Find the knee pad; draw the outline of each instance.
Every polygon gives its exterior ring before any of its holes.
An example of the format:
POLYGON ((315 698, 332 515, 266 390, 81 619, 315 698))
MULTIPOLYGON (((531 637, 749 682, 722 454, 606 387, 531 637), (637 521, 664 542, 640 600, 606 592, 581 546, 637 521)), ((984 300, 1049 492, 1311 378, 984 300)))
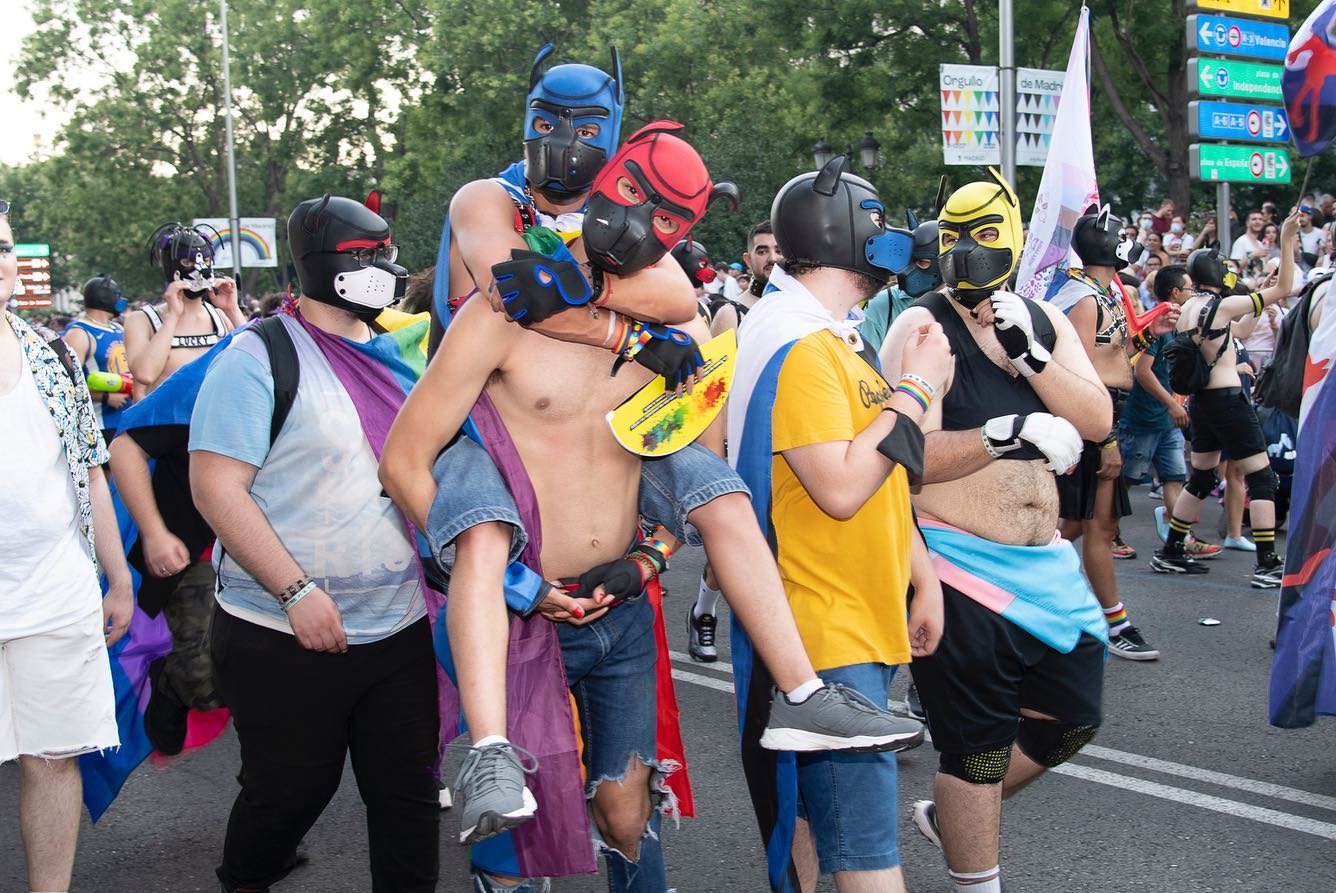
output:
POLYGON ((1046 768, 1053 768, 1067 761, 1092 740, 1097 730, 1097 726, 1074 724, 1051 720, 1040 720, 1021 717, 1017 745, 1028 757, 1046 768))
POLYGON ((961 779, 971 784, 982 785, 999 784, 1004 780, 1009 766, 1011 749, 1009 745, 993 750, 965 755, 944 753, 939 754, 939 764, 941 772, 961 779))
POLYGON ((1271 467, 1268 466, 1246 475, 1244 479, 1247 495, 1250 500, 1275 501, 1279 481, 1277 474, 1271 467))
POLYGON ((1201 469, 1193 468, 1184 489, 1193 496, 1203 500, 1207 499, 1219 480, 1215 469, 1201 469))

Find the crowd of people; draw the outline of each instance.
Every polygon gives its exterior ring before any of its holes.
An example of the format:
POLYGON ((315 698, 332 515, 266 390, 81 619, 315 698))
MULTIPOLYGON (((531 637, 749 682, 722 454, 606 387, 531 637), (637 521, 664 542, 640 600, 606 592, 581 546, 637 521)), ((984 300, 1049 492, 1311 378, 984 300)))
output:
MULTIPOLYGON (((432 891, 438 884, 441 754, 462 730, 471 741, 454 787, 459 843, 470 845, 474 890, 528 892, 604 861, 611 891, 667 891, 661 819, 693 802, 667 666, 659 579, 679 547, 703 545, 708 559, 687 624, 692 659, 717 661, 719 599, 730 604, 742 762, 773 889, 810 891, 823 873, 842 891, 901 891, 896 752, 923 743, 925 723, 940 761, 932 795, 915 803, 912 823, 943 852, 949 890, 999 893, 1001 802, 1088 744, 1100 726, 1105 653, 1146 661, 1160 656, 1120 595, 1113 560, 1137 557, 1118 535, 1131 486, 1153 483, 1162 541, 1149 566, 1159 574, 1200 575, 1222 547, 1192 532, 1208 499, 1223 498, 1228 519, 1223 547, 1257 553, 1252 587, 1278 588, 1283 567, 1275 545, 1285 502, 1249 384, 1270 358, 1290 299, 1332 268, 1333 196, 1309 196, 1283 220, 1269 203, 1222 241, 1211 216, 1194 229, 1170 202, 1123 220, 1093 205, 1070 228, 1074 261, 1043 302, 1016 294, 1024 214, 1014 189, 992 170, 896 228, 874 186, 849 172, 844 157, 787 181, 730 263, 690 236, 709 206, 737 208, 737 188, 713 178, 676 123, 656 121, 621 141, 622 72, 575 63, 549 65, 550 46, 534 60, 519 163, 459 187, 448 208, 437 265, 411 278, 374 203, 327 195, 299 203, 286 224, 299 289, 253 301, 215 269, 208 234, 178 223, 151 234, 148 254, 165 281, 161 298, 132 306, 110 275, 88 279, 77 319, 3 317, 0 386, 9 452, 31 457, 0 494, 0 509, 18 522, 0 561, 0 761, 21 761, 21 819, 31 891, 69 890, 80 819, 79 756, 107 753, 138 729, 165 756, 183 752, 194 713, 229 708, 243 761, 217 874, 224 892, 269 891, 300 865, 299 844, 336 792, 349 755, 365 805, 373 890, 432 891), (670 454, 638 454, 612 437, 605 416, 646 387, 706 430, 670 454), (142 667, 140 709, 117 711, 110 664, 141 618, 163 618, 171 640, 142 667), (737 338, 728 402, 707 405, 717 368, 701 350, 737 338), (913 671, 907 719, 888 710, 889 682, 901 666, 913 671)), ((6 205, 0 209, 0 292, 12 293, 17 275, 6 205)))

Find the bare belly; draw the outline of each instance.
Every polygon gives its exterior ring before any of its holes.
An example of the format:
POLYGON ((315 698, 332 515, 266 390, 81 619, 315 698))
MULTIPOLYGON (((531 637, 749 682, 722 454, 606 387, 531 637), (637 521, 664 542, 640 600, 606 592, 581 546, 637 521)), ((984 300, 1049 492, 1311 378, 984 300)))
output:
POLYGON ((913 504, 920 514, 952 525, 994 542, 1017 545, 1046 545, 1052 540, 1058 520, 1058 496, 1053 474, 1045 468, 1043 460, 994 462, 979 471, 958 480, 924 486, 913 498, 913 504))
POLYGON ((623 556, 635 533, 638 516, 640 460, 617 445, 606 424, 605 414, 647 381, 650 373, 630 363, 613 379, 608 374, 613 358, 609 351, 559 342, 534 333, 526 333, 524 349, 515 353, 518 359, 489 385, 487 390, 512 436, 535 490, 542 522, 542 571, 549 580, 577 576, 590 568, 623 556))
POLYGON ((1115 343, 1108 345, 1096 345, 1092 363, 1101 382, 1105 387, 1130 390, 1134 380, 1132 367, 1121 338, 1116 338, 1115 343))

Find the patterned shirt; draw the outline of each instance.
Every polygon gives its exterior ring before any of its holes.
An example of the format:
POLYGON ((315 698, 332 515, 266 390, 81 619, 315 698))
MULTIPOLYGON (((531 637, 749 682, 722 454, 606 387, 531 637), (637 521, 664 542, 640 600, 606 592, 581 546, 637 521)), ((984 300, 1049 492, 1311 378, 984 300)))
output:
POLYGON ((73 376, 47 342, 58 338, 52 333, 41 334, 17 316, 5 311, 5 318, 20 340, 25 360, 29 366, 40 396, 52 418, 63 445, 78 505, 80 530, 87 545, 88 553, 96 565, 89 473, 91 467, 102 465, 109 461, 109 454, 101 433, 83 374, 72 360, 73 376))

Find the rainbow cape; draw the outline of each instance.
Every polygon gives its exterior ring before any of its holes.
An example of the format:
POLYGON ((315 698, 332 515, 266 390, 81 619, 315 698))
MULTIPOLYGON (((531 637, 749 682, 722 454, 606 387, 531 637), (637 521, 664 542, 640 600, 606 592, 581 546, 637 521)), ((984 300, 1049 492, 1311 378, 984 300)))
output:
MULTIPOLYGON (((541 807, 533 820, 473 846, 471 857, 474 866, 491 873, 528 877, 550 877, 597 872, 586 806, 579 740, 556 631, 552 623, 535 616, 512 615, 509 642, 507 723, 509 739, 538 755, 542 770, 527 781, 541 807)), ((529 536, 527 548, 507 572, 508 584, 541 582, 542 527, 534 491, 511 437, 486 392, 480 396, 463 431, 488 451, 510 490, 529 536)), ((683 816, 695 814, 677 715, 661 607, 656 600, 656 639, 660 645, 656 671, 659 700, 658 761, 683 766, 666 779, 683 816)), ((439 246, 434 284, 434 321, 444 331, 451 319, 450 224, 447 211, 439 246)), ((523 163, 515 163, 493 178, 519 206, 523 205, 538 217, 526 194, 523 163)), ((453 675, 443 605, 438 612, 435 636, 438 660, 453 675)), ((563 250, 537 228, 524 234, 532 249, 546 253, 563 250)), ((532 593, 508 586, 507 603, 514 609, 532 593)), ((562 215, 566 219, 545 221, 560 233, 574 228, 574 215, 562 215)))

